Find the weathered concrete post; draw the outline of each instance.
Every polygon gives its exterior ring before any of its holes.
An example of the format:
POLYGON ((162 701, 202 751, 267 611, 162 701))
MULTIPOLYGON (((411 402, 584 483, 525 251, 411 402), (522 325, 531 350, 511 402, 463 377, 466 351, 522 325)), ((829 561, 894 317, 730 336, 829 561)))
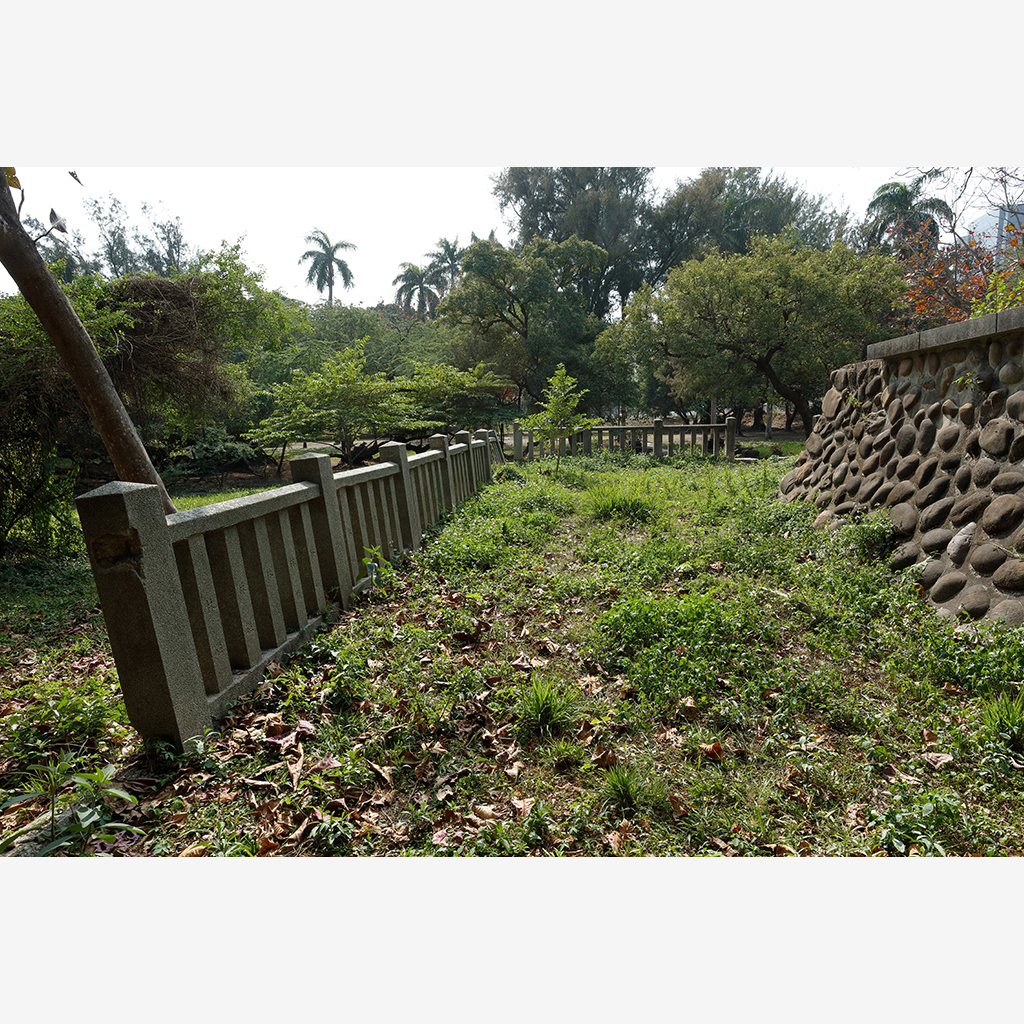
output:
POLYGON ((483 442, 485 446, 484 453, 481 463, 482 480, 490 481, 492 479, 491 468, 490 432, 485 429, 478 429, 475 433, 475 439, 483 442))
POLYGON ((323 586, 329 596, 335 596, 346 609, 350 606, 352 582, 348 553, 354 545, 354 536, 350 526, 343 519, 338 499, 330 457, 326 455, 310 453, 292 458, 289 463, 293 482, 315 482, 320 488, 320 495, 308 504, 323 586))
POLYGON ((513 425, 513 462, 523 462, 523 435, 522 426, 519 421, 515 421, 513 425))
POLYGON ((587 429, 582 434, 582 448, 584 456, 588 456, 592 454, 592 429, 587 429))
POLYGON ((407 446, 403 443, 392 442, 380 445, 380 462, 389 462, 397 466, 399 471, 393 479, 398 507, 398 517, 401 530, 403 546, 410 551, 417 552, 422 542, 422 531, 414 480, 408 466, 407 446))
POLYGON ((454 435, 455 444, 465 445, 467 449, 465 462, 464 462, 466 478, 466 496, 473 494, 477 490, 478 484, 477 476, 474 464, 472 446, 472 434, 468 431, 460 431, 454 435))
POLYGON ((654 457, 659 460, 662 458, 663 430, 664 424, 662 419, 654 419, 653 439, 654 457))
POLYGON ((726 420, 726 459, 731 462, 735 460, 735 456, 737 425, 737 419, 729 416, 726 420))
POLYGON ((502 440, 499 439, 494 429, 488 431, 489 442, 494 446, 493 450, 497 453, 497 461, 503 465, 506 461, 502 440))
POLYGON ((201 738, 212 723, 199 662, 159 489, 155 485, 113 482, 75 499, 129 719, 143 738, 167 738, 180 748, 188 747, 190 739, 201 738))
POLYGON ((443 458, 440 475, 441 479, 442 499, 445 509, 452 510, 455 506, 455 486, 453 476, 452 462, 449 456, 449 445, 448 436, 441 434, 431 436, 429 440, 430 449, 441 451, 443 458))

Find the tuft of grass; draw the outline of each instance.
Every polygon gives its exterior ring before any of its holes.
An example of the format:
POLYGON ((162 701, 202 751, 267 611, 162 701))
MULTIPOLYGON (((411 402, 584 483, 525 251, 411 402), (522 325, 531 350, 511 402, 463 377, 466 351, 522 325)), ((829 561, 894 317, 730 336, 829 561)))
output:
POLYGON ((526 739, 534 737, 545 739, 558 735, 572 724, 578 696, 573 690, 564 687, 554 680, 535 677, 520 698, 518 706, 519 728, 520 734, 526 739))

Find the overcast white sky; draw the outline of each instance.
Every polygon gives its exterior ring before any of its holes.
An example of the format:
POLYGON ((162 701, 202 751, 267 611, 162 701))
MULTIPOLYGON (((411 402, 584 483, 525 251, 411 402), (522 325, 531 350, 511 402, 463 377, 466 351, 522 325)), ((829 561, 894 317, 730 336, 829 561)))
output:
MULTIPOLYGON (((144 223, 140 205, 145 202, 171 217, 180 217, 186 240, 194 247, 211 248, 242 238, 248 264, 265 268, 265 284, 297 299, 315 303, 321 297, 305 280, 308 264, 299 265, 299 256, 310 247, 303 240, 314 228, 324 230, 332 240, 352 241, 358 248, 342 253, 354 275, 353 288, 338 293, 335 301, 365 305, 394 299, 394 281, 402 262, 421 263, 442 236, 466 246, 472 231, 484 238, 493 228, 502 243, 511 237, 492 192, 491 178, 502 167, 104 167, 100 166, 42 167, 15 165, 25 193, 24 213, 48 224, 51 207, 91 241, 99 240, 86 209, 85 200, 117 197, 137 222, 144 223), (75 170, 83 185, 74 182, 68 171, 75 170)), ((899 167, 778 167, 773 169, 811 192, 829 195, 835 205, 861 218, 874 190, 897 174, 899 167)), ((660 188, 671 188, 676 180, 696 177, 701 167, 659 167, 652 177, 660 188)), ((16 288, 0 267, 0 291, 11 294, 16 288)))

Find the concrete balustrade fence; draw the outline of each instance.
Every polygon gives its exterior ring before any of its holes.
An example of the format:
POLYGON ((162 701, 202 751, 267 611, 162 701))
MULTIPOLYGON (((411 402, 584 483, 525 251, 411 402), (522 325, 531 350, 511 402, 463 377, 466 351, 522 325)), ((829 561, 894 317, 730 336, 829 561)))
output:
POLYGON ((409 455, 404 444, 383 444, 378 465, 334 473, 328 455, 307 454, 291 460, 292 484, 263 493, 165 516, 155 485, 113 482, 75 499, 131 725, 145 738, 165 738, 181 746, 202 735, 233 701, 255 688, 269 664, 296 649, 336 606, 347 607, 372 576, 372 563, 384 558, 392 563, 421 545, 424 530, 473 494, 490 476, 491 457, 501 458, 494 432, 456 433, 454 445, 442 434, 430 439, 430 451, 409 455))
MULTIPOLYGON (((728 461, 734 461, 737 424, 736 418, 728 417, 724 423, 710 424, 667 424, 658 418, 651 423, 625 426, 605 425, 595 427, 558 442, 561 455, 582 453, 587 456, 596 450, 650 452, 657 458, 679 454, 717 456, 723 452, 728 461)), ((545 456, 545 447, 540 438, 535 438, 533 431, 525 430, 518 421, 513 427, 513 460, 519 462, 530 461, 545 456)), ((554 455, 553 445, 549 445, 547 454, 554 455)))

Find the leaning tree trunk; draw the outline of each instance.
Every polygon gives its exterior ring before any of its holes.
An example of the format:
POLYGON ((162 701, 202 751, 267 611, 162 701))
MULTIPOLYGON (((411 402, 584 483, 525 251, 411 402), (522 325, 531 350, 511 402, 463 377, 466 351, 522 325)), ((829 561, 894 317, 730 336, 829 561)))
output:
POLYGON ((6 176, 0 173, 0 260, 39 319, 69 374, 98 433, 121 481, 153 484, 159 487, 165 511, 172 514, 176 510, 135 429, 92 340, 65 294, 21 224, 6 176))

